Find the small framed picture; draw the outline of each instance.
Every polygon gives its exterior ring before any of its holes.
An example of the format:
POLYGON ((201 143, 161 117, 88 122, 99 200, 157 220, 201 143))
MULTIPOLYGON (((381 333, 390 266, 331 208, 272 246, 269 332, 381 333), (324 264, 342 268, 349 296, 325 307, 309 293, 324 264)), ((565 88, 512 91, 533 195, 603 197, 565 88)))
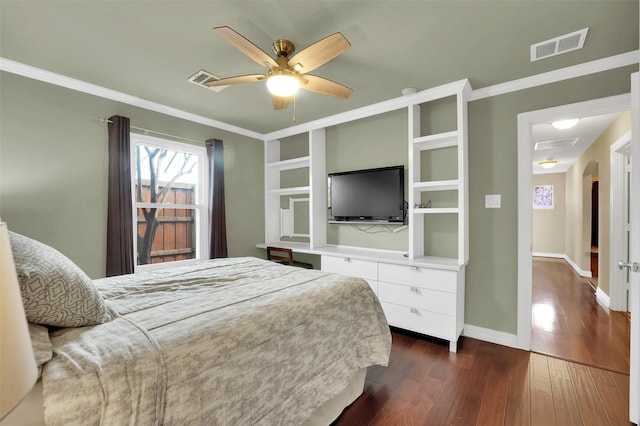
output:
POLYGON ((533 209, 554 209, 553 190, 553 185, 535 185, 533 188, 533 209))

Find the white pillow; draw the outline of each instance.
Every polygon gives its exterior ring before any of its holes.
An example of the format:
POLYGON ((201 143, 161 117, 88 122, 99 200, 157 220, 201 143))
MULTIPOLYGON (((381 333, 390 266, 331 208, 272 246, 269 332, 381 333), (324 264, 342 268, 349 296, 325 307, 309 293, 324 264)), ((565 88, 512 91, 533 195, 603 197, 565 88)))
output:
POLYGON ((37 241, 10 231, 9 236, 19 281, 25 311, 28 321, 32 323, 63 327, 75 327, 98 324, 109 321, 112 317, 104 302, 102 297, 95 288, 90 278, 68 258, 53 248, 37 241))

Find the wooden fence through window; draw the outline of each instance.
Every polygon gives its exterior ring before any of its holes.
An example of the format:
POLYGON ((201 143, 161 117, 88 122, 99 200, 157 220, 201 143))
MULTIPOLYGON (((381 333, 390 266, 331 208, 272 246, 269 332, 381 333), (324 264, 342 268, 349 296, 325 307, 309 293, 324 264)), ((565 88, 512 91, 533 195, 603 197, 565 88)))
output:
MULTIPOLYGON (((151 250, 150 263, 158 263, 181 260, 193 259, 196 255, 195 242, 196 244, 195 209, 162 208, 158 210, 157 219, 159 223, 151 250)), ((195 205, 194 184, 174 184, 165 198, 164 203, 195 205)), ((146 224, 142 209, 138 208, 137 227, 139 235, 144 235, 146 224)), ((148 184, 143 184, 142 191, 142 200, 150 200, 150 188, 148 184)))

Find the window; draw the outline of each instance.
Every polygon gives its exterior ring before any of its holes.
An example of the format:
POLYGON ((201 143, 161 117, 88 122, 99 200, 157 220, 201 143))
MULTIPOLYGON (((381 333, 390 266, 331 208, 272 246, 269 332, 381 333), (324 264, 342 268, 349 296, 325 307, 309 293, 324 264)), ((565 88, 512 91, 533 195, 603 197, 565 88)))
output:
POLYGON ((136 256, 136 268, 159 263, 206 258, 207 226, 207 178, 206 148, 132 133, 131 138, 132 188, 134 225, 134 245, 136 256))

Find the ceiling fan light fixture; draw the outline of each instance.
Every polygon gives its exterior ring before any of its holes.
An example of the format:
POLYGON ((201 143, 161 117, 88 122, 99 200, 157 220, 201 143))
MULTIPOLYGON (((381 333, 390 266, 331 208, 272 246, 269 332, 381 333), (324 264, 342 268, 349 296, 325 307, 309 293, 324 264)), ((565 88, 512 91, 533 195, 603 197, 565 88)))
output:
POLYGON ((579 122, 579 118, 574 118, 576 119, 569 119, 556 121, 552 122, 552 126, 560 130, 564 130, 569 129, 573 127, 579 122))
POLYGON ((544 168, 547 169, 553 168, 558 162, 557 160, 553 160, 549 159, 544 161, 539 162, 539 165, 544 168))
POLYGON ((267 87, 270 93, 273 95, 281 97, 289 97, 296 94, 300 86, 300 79, 292 73, 280 71, 270 73, 267 82, 267 87))

